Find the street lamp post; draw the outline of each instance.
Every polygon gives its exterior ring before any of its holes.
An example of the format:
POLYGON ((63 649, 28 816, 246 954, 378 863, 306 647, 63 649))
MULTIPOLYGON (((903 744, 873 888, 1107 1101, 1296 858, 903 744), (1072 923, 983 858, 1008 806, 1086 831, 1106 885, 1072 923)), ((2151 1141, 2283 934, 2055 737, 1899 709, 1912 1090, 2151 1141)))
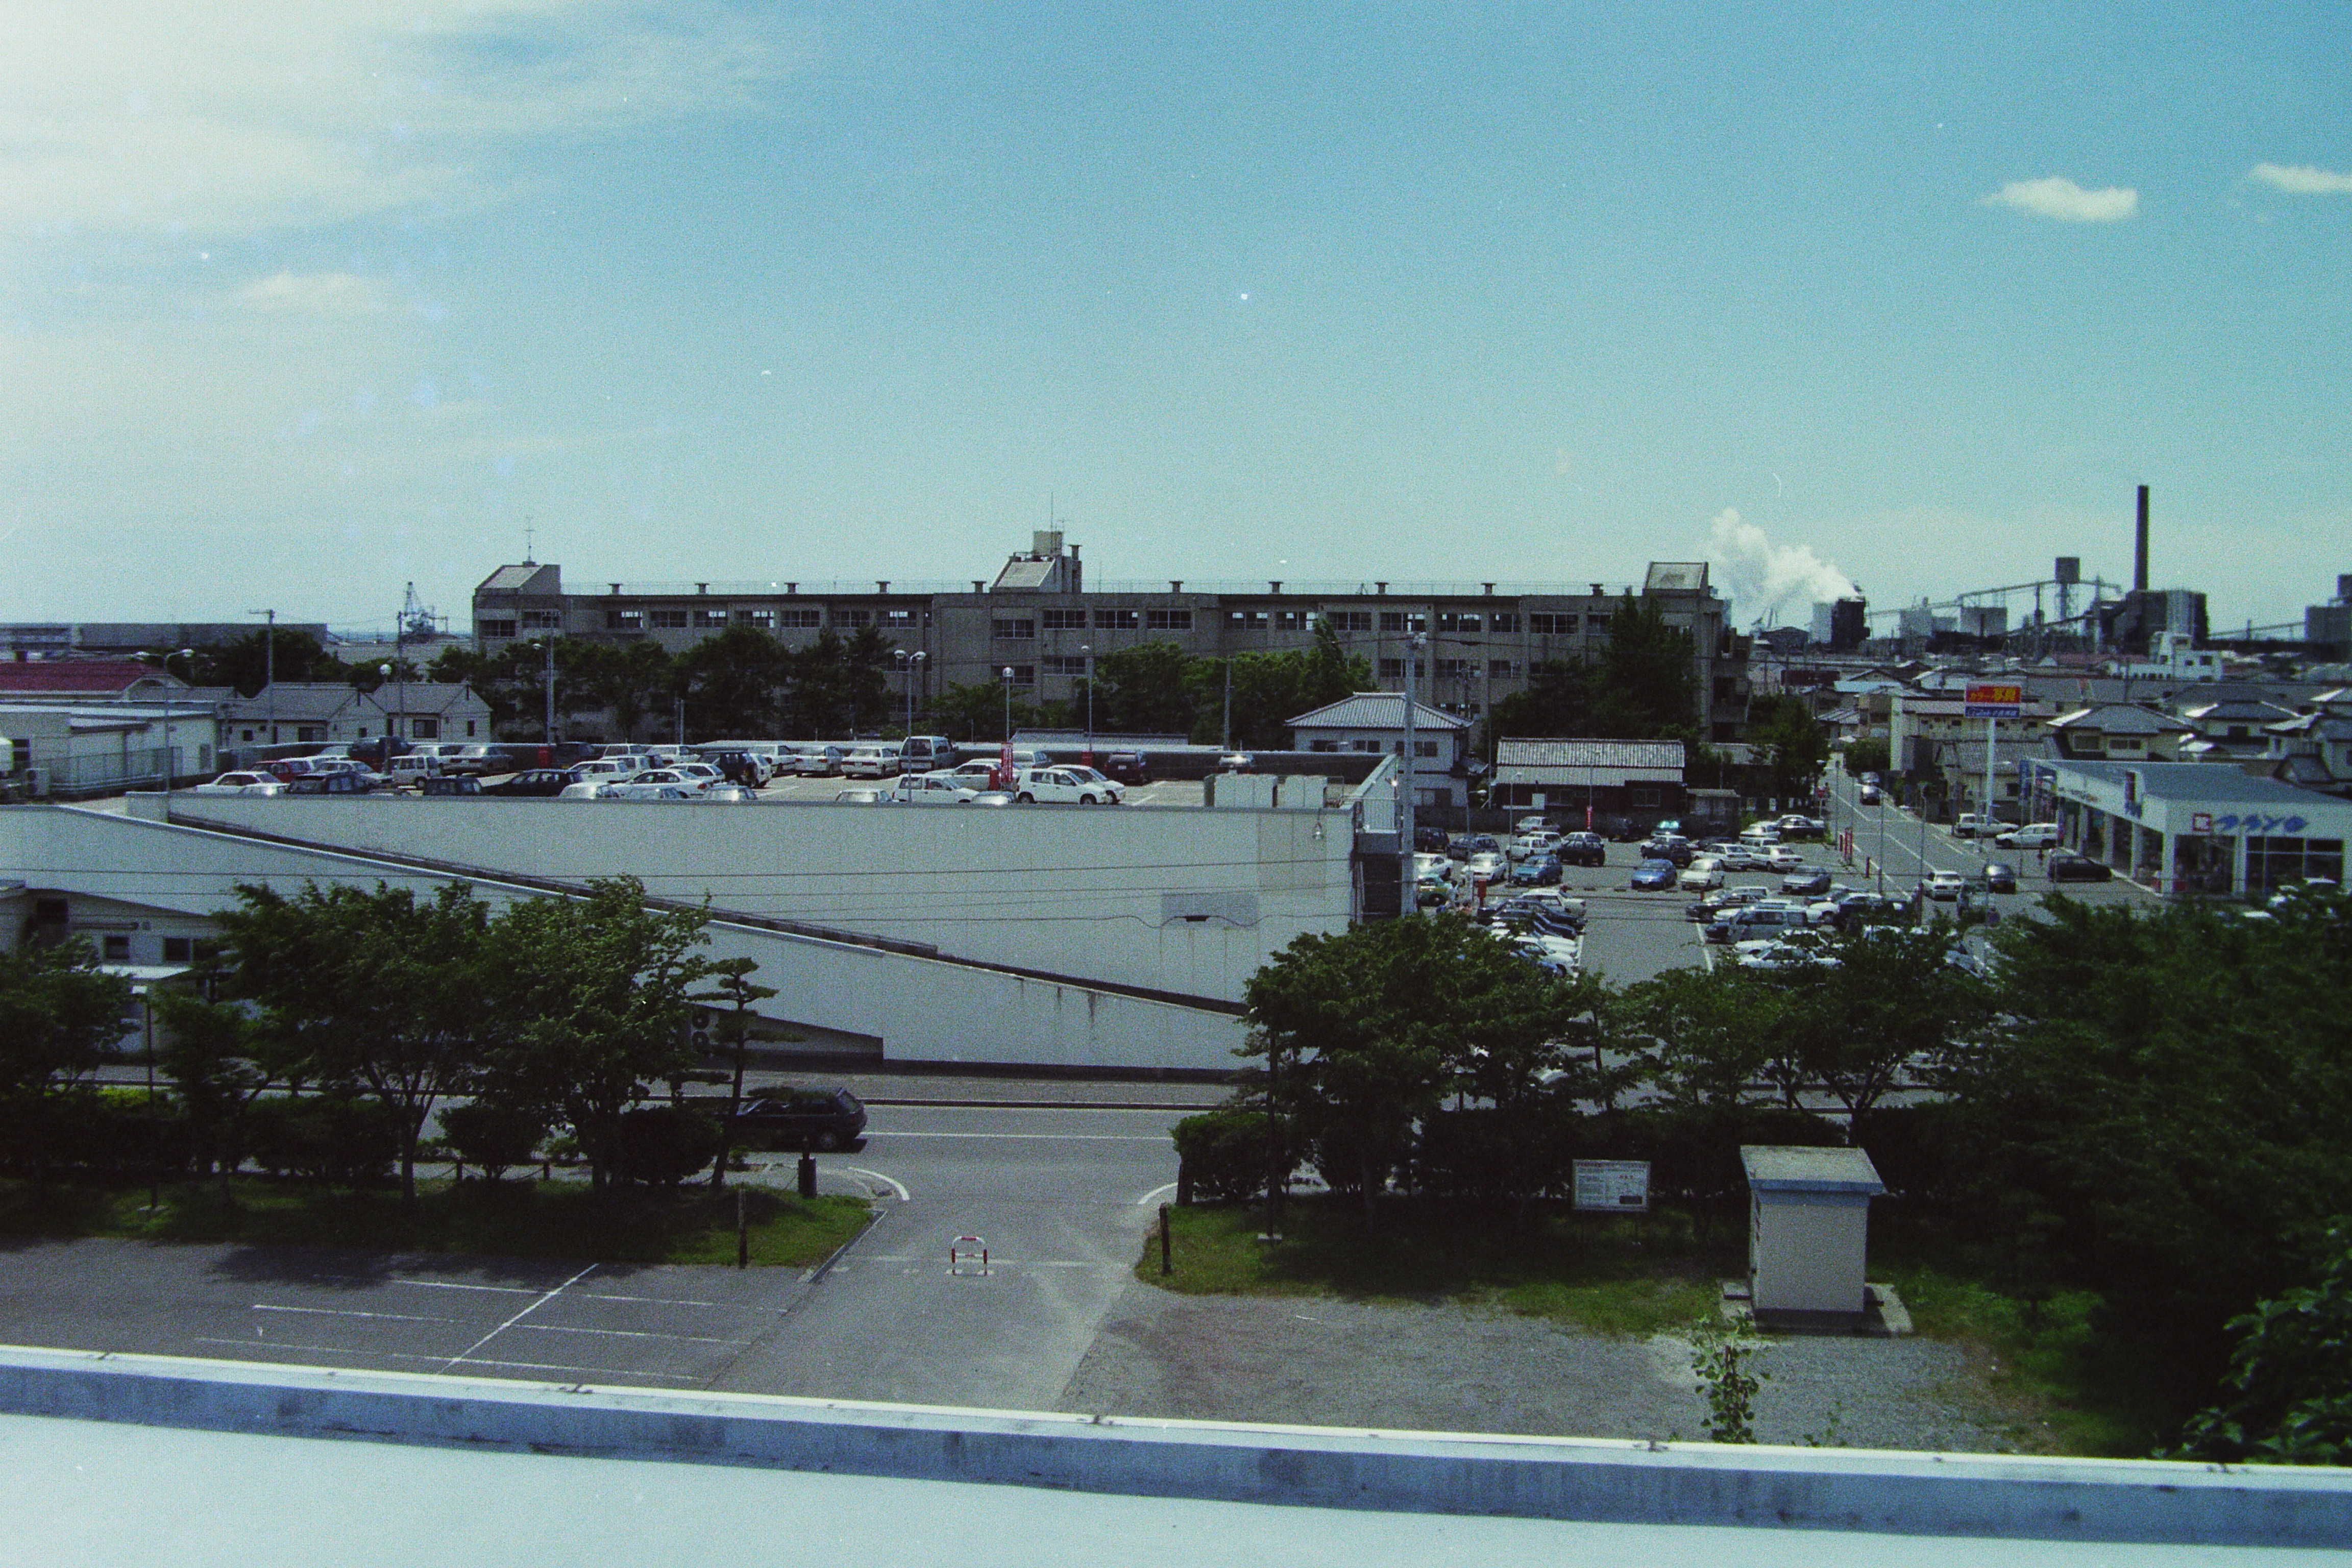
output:
POLYGON ((902 672, 906 710, 905 733, 909 737, 913 734, 917 687, 922 664, 927 658, 927 651, 894 650, 894 657, 902 672))
POLYGON ((1412 917, 1418 910, 1417 851, 1414 817, 1416 771, 1415 679, 1418 651, 1428 644, 1425 634, 1412 634, 1405 638, 1402 746, 1402 763, 1400 785, 1399 825, 1402 865, 1400 918, 1412 917))
POLYGON ((1082 756, 1082 763, 1090 768, 1093 764, 1094 712, 1094 664, 1090 645, 1082 644, 1080 651, 1084 658, 1087 692, 1086 742, 1082 756))
POLYGON ((1012 737, 1011 706, 1014 669, 1008 665, 1001 669, 1003 695, 1003 727, 999 768, 999 789, 1011 789, 1015 782, 1012 737))

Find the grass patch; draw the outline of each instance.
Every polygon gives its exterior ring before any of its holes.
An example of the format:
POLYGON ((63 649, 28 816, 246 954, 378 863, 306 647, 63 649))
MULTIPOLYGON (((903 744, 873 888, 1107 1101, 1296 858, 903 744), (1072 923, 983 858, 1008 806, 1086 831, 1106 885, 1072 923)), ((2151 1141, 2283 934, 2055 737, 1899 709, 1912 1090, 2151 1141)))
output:
POLYGON ((1354 1205, 1321 1198, 1297 1198, 1288 1205, 1283 1241, 1261 1242, 1262 1211, 1255 1207, 1195 1205, 1171 1210, 1174 1274, 1160 1276, 1158 1237, 1151 1236, 1136 1272, 1149 1283, 1182 1293, 1337 1297, 1366 1300, 1454 1301, 1494 1305, 1610 1335, 1643 1335, 1686 1324, 1714 1310, 1721 1278, 1739 1270, 1738 1254, 1696 1241, 1683 1215, 1664 1213, 1641 1221, 1538 1212, 1521 1221, 1504 1215, 1465 1225, 1462 1207, 1391 1199, 1369 1222, 1354 1205))
POLYGON ((1982 1357, 1985 1391, 2011 1419, 2011 1435, 2022 1447, 2041 1451, 2096 1457, 2145 1457, 2179 1419, 2147 1384, 2147 1372, 2095 1327, 2102 1298, 2089 1289, 2059 1290, 2035 1310, 2020 1300, 1934 1261, 1891 1258, 1873 1263, 1872 1274, 1895 1285, 1922 1335, 1969 1347, 1982 1357))
MULTIPOLYGON (((231 1182, 226 1200, 216 1182, 164 1186, 160 1208, 149 1211, 147 1187, 35 1186, 20 1181, 0 1182, 0 1235, 36 1237, 109 1237, 162 1242, 224 1242, 642 1263, 732 1264, 736 1261, 735 1191, 714 1194, 700 1185, 667 1194, 627 1188, 600 1194, 577 1183, 422 1181, 413 1209, 394 1192, 349 1193, 241 1175, 231 1182)), ((764 1188, 745 1187, 751 1264, 771 1268, 815 1265, 862 1231, 871 1212, 864 1199, 830 1195, 810 1200, 764 1188)))

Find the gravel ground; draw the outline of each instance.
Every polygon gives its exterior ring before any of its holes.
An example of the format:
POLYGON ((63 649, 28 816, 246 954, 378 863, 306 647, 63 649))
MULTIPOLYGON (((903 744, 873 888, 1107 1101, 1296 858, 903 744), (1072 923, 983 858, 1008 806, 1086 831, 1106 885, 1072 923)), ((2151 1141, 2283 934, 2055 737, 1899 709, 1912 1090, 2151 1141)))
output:
MULTIPOLYGON (((1063 1410, 1145 1416, 1523 1434, 1698 1439, 1705 1421, 1684 1342, 1671 1338, 1612 1339, 1496 1310, 1451 1306, 1370 1304, 1326 1299, 1177 1296, 1138 1282, 1128 1287, 1058 1401, 1063 1410)), ((2000 1416, 1979 1396, 1962 1350, 1922 1339, 1787 1338, 1773 1341, 1755 1363, 1769 1374, 1759 1397, 1759 1440, 1795 1445, 1811 1437, 1851 1447, 1981 1451, 2004 1449, 2000 1416)))

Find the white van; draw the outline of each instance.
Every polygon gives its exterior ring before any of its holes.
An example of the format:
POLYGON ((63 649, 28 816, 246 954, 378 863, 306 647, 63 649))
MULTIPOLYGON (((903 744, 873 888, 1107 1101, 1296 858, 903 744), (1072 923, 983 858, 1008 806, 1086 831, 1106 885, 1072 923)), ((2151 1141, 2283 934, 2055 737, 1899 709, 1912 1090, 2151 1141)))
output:
POLYGON ((1022 803, 1056 803, 1087 805, 1118 805, 1123 801, 1123 786, 1086 766, 1029 767, 1019 772, 1015 798, 1022 803))
POLYGON ((956 763, 956 747, 945 735, 910 734, 898 743, 902 766, 907 773, 924 773, 952 768, 956 763))

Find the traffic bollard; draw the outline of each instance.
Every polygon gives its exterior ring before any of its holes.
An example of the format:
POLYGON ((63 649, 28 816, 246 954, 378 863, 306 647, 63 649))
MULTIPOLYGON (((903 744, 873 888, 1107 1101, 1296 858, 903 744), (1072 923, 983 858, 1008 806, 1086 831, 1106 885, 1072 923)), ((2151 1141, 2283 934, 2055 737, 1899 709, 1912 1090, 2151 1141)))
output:
POLYGON ((799 1196, 804 1199, 814 1199, 817 1194, 817 1169, 813 1155, 804 1151, 799 1157, 797 1168, 797 1189, 799 1196))
POLYGON ((1163 1203, 1159 1208, 1161 1272, 1164 1277, 1172 1274, 1172 1247, 1171 1226, 1171 1206, 1163 1203))
POLYGON ((748 1268, 749 1254, 749 1240, 745 1190, 739 1186, 735 1192, 736 1223, 738 1245, 738 1268, 748 1268))

